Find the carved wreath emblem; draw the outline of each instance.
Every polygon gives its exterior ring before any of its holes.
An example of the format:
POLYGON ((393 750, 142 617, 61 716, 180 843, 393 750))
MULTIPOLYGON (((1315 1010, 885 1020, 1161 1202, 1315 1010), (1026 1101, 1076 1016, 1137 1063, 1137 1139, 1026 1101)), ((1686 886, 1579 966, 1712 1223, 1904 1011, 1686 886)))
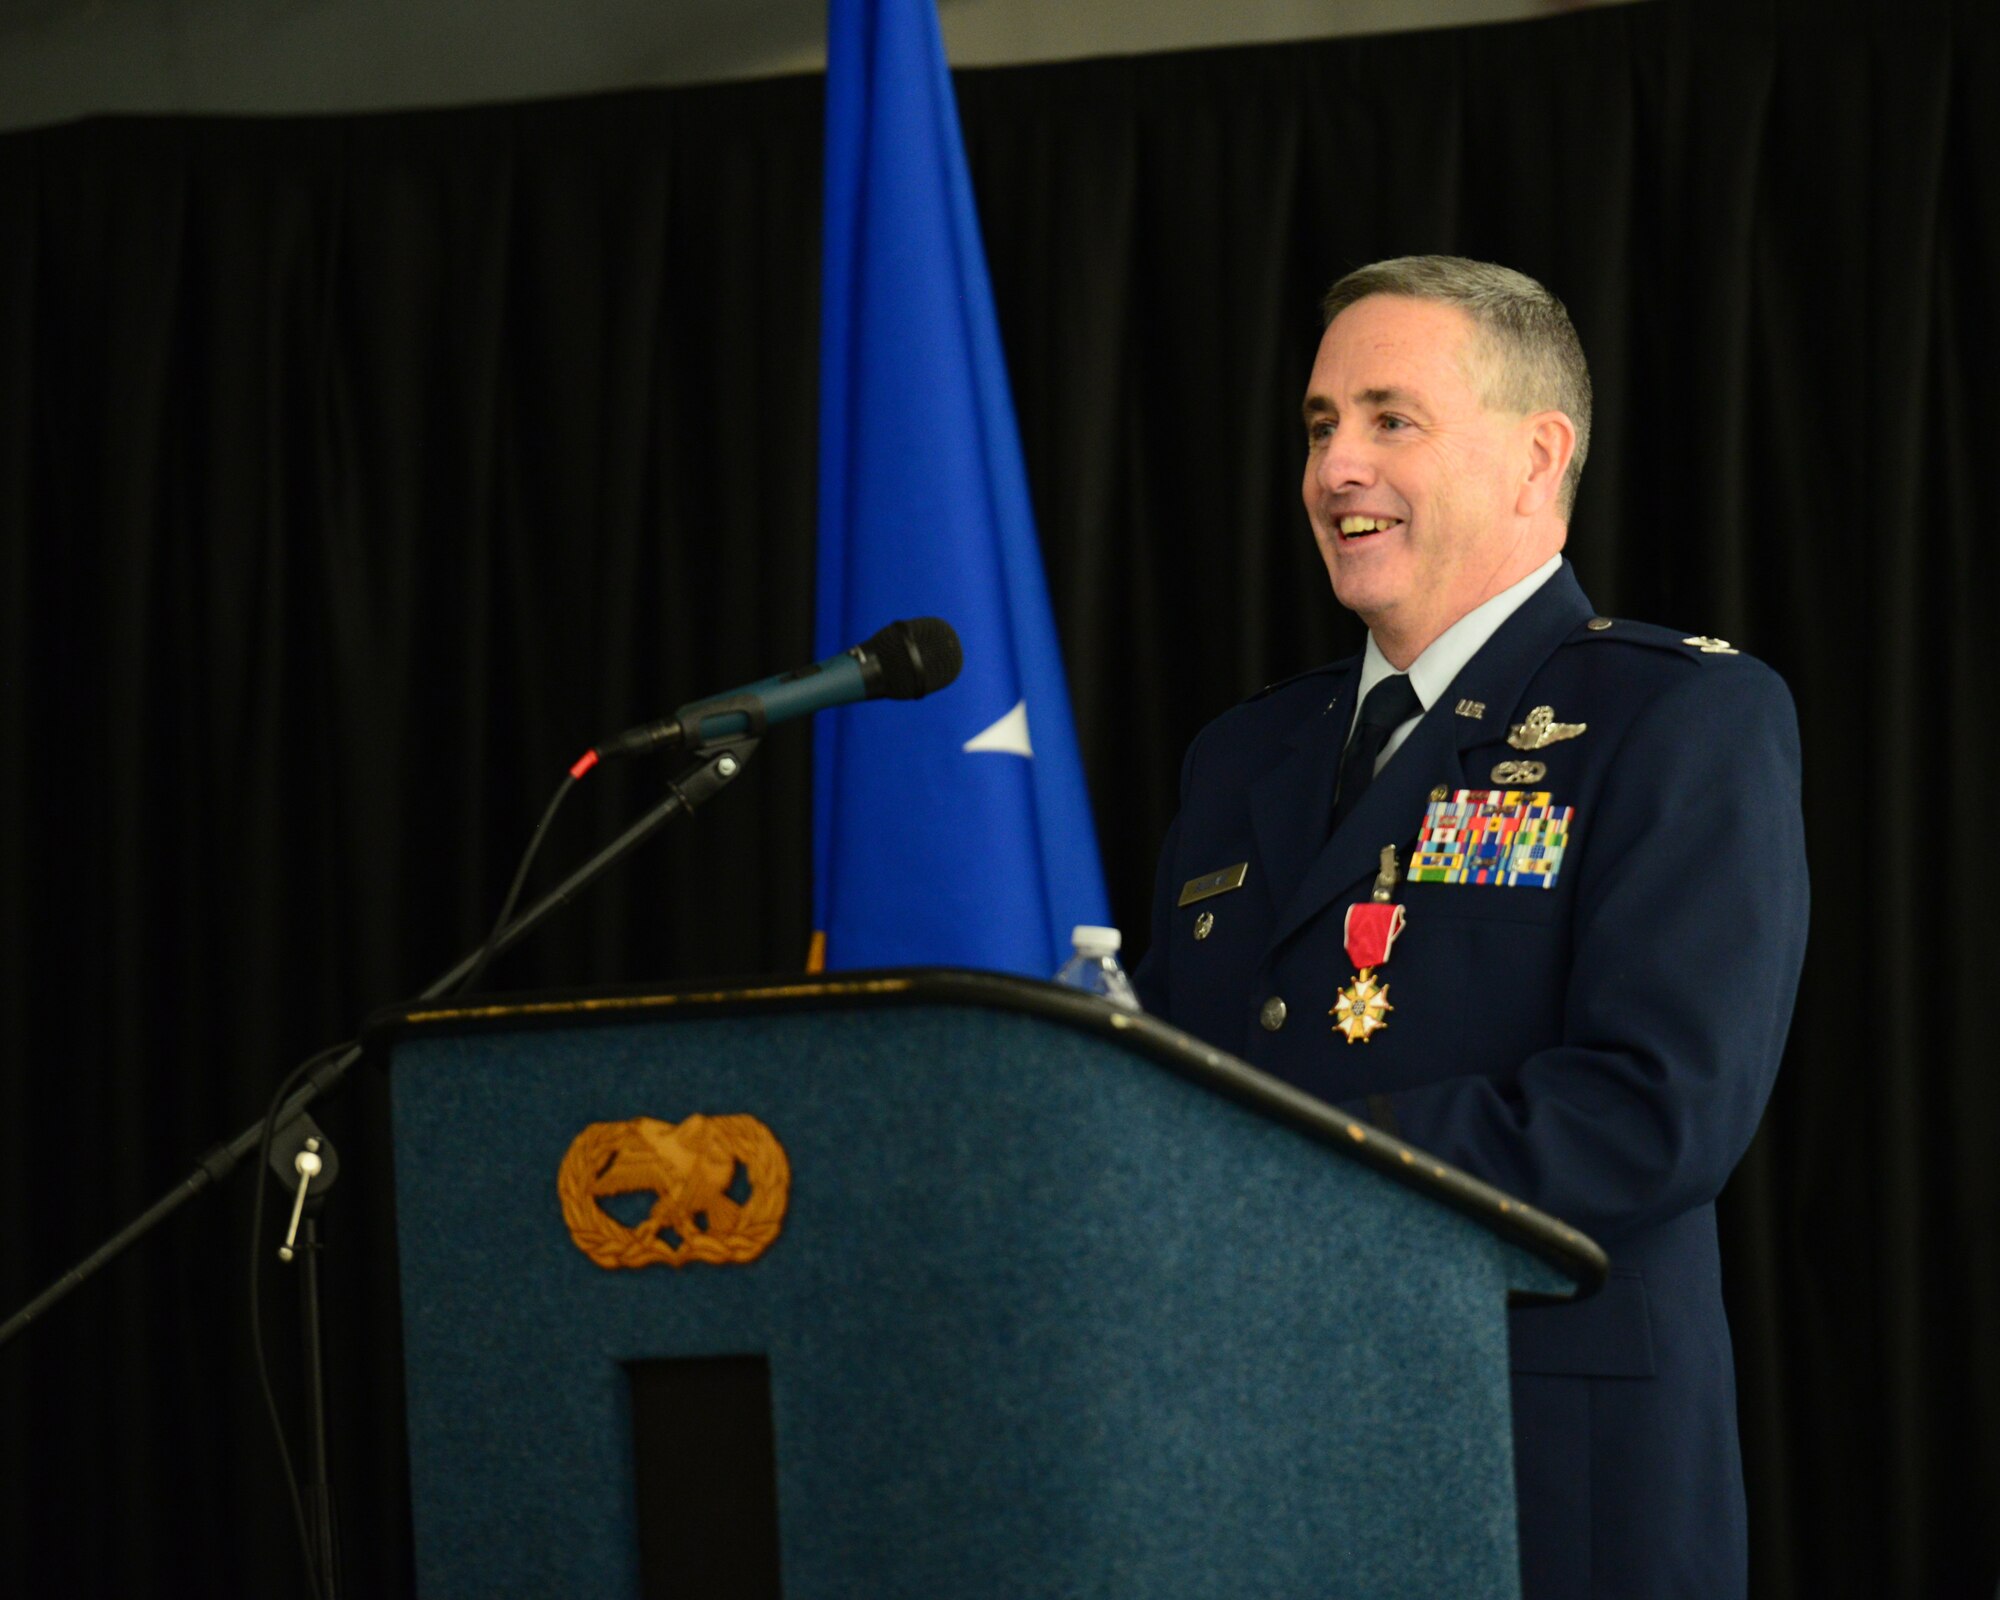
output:
POLYGON ((572 1141, 557 1178, 564 1217, 575 1244, 602 1268, 613 1269, 665 1264, 678 1268, 692 1261, 743 1264, 761 1255, 778 1236, 787 1205, 790 1169, 785 1151, 765 1125, 749 1115, 696 1116, 677 1125, 648 1117, 590 1124, 572 1141), (599 1199, 650 1191, 655 1197, 645 1220, 627 1228, 598 1204, 599 1199))

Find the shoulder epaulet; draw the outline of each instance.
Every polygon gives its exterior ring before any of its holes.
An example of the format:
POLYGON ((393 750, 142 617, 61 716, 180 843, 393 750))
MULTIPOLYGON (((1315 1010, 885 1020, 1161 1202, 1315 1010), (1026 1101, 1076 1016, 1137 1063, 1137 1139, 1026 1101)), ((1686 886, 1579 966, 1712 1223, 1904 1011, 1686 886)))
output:
POLYGON ((1717 657, 1736 656, 1744 653, 1728 640, 1706 635, 1690 635, 1660 625, 1598 615, 1590 618, 1575 629, 1565 642, 1609 641, 1661 649, 1683 657, 1717 657))
POLYGON ((1316 678, 1333 676, 1351 668, 1356 658, 1351 658, 1319 666, 1267 685, 1245 698, 1243 704, 1254 703, 1292 685, 1316 678))

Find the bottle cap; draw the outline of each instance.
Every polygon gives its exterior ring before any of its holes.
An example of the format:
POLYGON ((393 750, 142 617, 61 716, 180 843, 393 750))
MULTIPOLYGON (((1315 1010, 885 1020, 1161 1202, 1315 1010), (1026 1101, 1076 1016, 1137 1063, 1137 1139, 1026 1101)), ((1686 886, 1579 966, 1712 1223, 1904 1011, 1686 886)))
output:
POLYGON ((1090 925, 1076 925, 1072 931, 1072 942, 1079 953, 1109 953, 1118 951, 1122 944, 1122 936, 1118 928, 1090 925))

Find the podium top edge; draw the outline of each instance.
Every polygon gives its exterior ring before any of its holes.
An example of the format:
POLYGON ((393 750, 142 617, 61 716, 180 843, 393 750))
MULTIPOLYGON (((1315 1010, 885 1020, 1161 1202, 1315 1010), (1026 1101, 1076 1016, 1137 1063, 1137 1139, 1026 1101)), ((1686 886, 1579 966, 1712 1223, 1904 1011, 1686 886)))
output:
POLYGON ((362 1034, 365 1052, 381 1061, 401 1042, 430 1036, 792 1011, 840 1010, 912 1005, 978 1008, 1022 1013, 1116 1041, 1176 1073, 1322 1143, 1467 1217, 1572 1279, 1578 1300, 1597 1292, 1608 1274, 1608 1259, 1600 1246, 1575 1228, 1170 1025, 1065 987, 1001 973, 961 969, 923 968, 689 982, 610 991, 554 992, 399 1007, 372 1016, 362 1034))

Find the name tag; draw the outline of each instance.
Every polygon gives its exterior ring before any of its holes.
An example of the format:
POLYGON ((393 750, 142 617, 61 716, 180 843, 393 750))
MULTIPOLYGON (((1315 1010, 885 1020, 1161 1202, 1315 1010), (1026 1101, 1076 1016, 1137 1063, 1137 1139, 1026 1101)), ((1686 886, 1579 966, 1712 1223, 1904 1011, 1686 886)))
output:
POLYGON ((1187 881, 1181 890, 1177 905, 1183 907, 1238 888, 1244 883, 1247 873, 1247 861, 1187 881))

